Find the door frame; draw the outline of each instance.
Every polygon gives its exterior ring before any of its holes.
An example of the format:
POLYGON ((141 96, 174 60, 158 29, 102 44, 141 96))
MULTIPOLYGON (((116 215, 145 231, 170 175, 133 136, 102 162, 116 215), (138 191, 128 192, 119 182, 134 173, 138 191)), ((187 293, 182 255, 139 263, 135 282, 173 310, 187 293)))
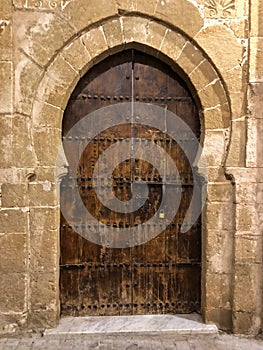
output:
MULTIPOLYGON (((200 113, 202 142, 207 159, 208 181, 208 192, 223 188, 229 189, 231 185, 231 176, 225 174, 224 166, 227 158, 227 153, 230 137, 226 138, 225 134, 230 132, 231 109, 225 83, 215 66, 199 46, 189 42, 187 37, 164 23, 156 23, 156 28, 160 26, 165 31, 171 31, 184 42, 186 49, 178 51, 177 42, 172 38, 168 39, 167 45, 155 45, 150 34, 147 38, 140 33, 127 41, 125 37, 115 38, 114 44, 101 43, 95 51, 93 46, 94 40, 86 41, 87 34, 88 36, 101 38, 101 25, 105 25, 114 19, 110 18, 108 22, 98 23, 91 28, 86 29, 80 36, 75 37, 54 56, 47 68, 39 85, 33 105, 32 122, 32 135, 35 145, 39 144, 39 138, 42 137, 41 149, 45 145, 48 152, 44 152, 36 147, 36 156, 40 165, 37 171, 41 172, 43 167, 56 164, 61 176, 65 173, 66 167, 65 160, 57 161, 56 157, 60 142, 60 133, 63 114, 66 104, 80 77, 86 73, 90 67, 102 60, 108 55, 128 47, 132 47, 157 56, 169 64, 188 84, 199 107, 200 113), (84 50, 81 60, 75 53, 75 46, 84 41, 89 54, 84 50), (48 127, 40 136, 39 132, 39 121, 45 118, 48 127), (197 55, 201 57, 200 63, 193 67, 191 59, 197 55), (206 78, 217 82, 215 86, 211 85, 205 78, 207 70, 212 74, 206 78), (216 115, 216 124, 213 122, 216 115), (215 113, 210 112, 214 109, 215 113)), ((223 194, 218 191, 216 195, 209 200, 203 211, 202 234, 202 312, 204 320, 221 324, 222 314, 231 315, 231 292, 222 295, 207 292, 211 290, 222 290, 223 285, 227 283, 231 285, 232 281, 233 231, 233 192, 225 201, 223 194), (220 229, 220 215, 226 213, 229 222, 223 228, 224 234, 229 236, 229 247, 226 256, 223 251, 219 258, 221 264, 227 258, 227 265, 226 270, 220 270, 219 275, 215 275, 215 265, 212 260, 214 255, 210 242, 217 240, 220 229), (227 299, 230 306, 226 306, 223 299, 227 299), (215 219, 215 212, 220 213, 215 219)), ((47 320, 51 318, 55 324, 59 318, 58 268, 59 264, 59 192, 53 184, 47 202, 51 202, 53 206, 48 214, 43 212, 43 221, 52 217, 55 228, 53 274, 55 293, 50 296, 49 301, 53 305, 52 309, 42 314, 47 320)), ((139 16, 127 16, 125 22, 126 30, 135 23, 140 22, 144 25, 145 19, 139 16)), ((158 38, 158 29, 151 28, 153 37, 158 38)), ((49 172, 50 180, 53 174, 53 167, 49 172)), ((199 165, 199 170, 202 175, 202 169, 199 165)))

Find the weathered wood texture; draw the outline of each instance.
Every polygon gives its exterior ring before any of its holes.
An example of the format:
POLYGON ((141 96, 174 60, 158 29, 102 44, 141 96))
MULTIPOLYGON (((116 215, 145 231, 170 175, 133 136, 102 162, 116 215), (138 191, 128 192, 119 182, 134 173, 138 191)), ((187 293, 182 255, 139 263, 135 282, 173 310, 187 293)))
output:
MULTIPOLYGON (((133 136, 135 142, 139 142, 142 148, 149 142, 157 144, 165 149, 175 162, 181 177, 182 185, 182 197, 179 209, 171 224, 153 240, 138 246, 118 249, 95 244, 86 240, 74 231, 61 215, 61 262, 60 271, 61 305, 62 315, 113 315, 159 313, 188 313, 200 310, 201 261, 201 236, 200 220, 185 234, 180 233, 180 228, 190 203, 192 195, 193 184, 191 168, 184 153, 175 141, 166 134, 154 128, 142 126, 138 124, 128 124, 107 129, 90 142, 81 156, 78 170, 79 190, 86 207, 100 222, 100 233, 107 227, 130 227, 143 224, 153 215, 160 205, 164 180, 152 165, 141 159, 133 159, 131 150, 130 159, 121 163, 115 169, 111 180, 112 188, 116 197, 123 201, 131 199, 131 185, 134 180, 148 182, 149 197, 141 208, 132 213, 118 213, 111 211, 100 203, 95 193, 92 181, 93 169, 100 154, 117 141, 133 136)), ((156 104, 177 114, 188 124, 198 138, 200 133, 198 113, 187 87, 177 75, 165 64, 145 54, 132 50, 128 50, 108 58, 93 68, 81 79, 68 104, 63 121, 63 137, 65 137, 72 126, 89 113, 103 107, 122 102, 138 101, 156 104)), ((178 186, 176 179, 168 170, 165 181, 166 192, 173 186, 178 186)), ((69 163, 73 157, 80 157, 78 150, 73 148, 67 155, 69 163)), ((142 235, 152 228, 147 224, 142 227, 142 235)), ((171 200, 166 210, 170 210, 173 204, 171 200)), ((84 229, 89 230, 88 224, 84 229)))

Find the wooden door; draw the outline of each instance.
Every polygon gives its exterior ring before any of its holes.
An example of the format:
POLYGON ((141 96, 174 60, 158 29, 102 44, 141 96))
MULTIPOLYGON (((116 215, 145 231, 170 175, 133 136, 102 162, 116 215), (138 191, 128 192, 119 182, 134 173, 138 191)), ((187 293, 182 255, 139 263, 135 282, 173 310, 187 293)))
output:
MULTIPOLYGON (((179 171, 182 183, 182 196, 179 209, 170 225, 154 239, 138 246, 122 248, 109 248, 103 244, 98 245, 87 240, 72 229, 61 214, 61 235, 60 284, 61 312, 65 315, 114 315, 137 314, 188 313, 200 310, 201 260, 201 241, 200 218, 187 233, 181 233, 180 228, 190 203, 193 191, 193 178, 190 165, 179 145, 166 134, 156 129, 135 124, 126 124, 113 127, 103 131, 92 140, 80 156, 77 148, 66 155, 70 164, 71 157, 80 157, 78 172, 79 193, 88 211, 99 220, 99 234, 107 227, 131 227, 142 224, 142 234, 149 232, 151 226, 144 224, 154 213, 162 199, 163 180, 157 170, 149 163, 141 159, 130 158, 118 165, 113 172, 111 181, 112 189, 117 198, 123 201, 131 199, 131 184, 134 180, 147 182, 149 190, 149 197, 141 208, 132 213, 116 213, 103 206, 99 201, 94 191, 92 180, 93 169, 100 154, 117 141, 131 137, 143 147, 146 142, 158 144, 171 156, 179 171)), ((175 113, 186 122, 198 138, 200 133, 200 126, 197 109, 186 85, 170 67, 155 58, 134 50, 128 50, 108 58, 90 70, 80 81, 70 99, 63 120, 63 137, 67 137, 69 130, 80 120, 93 111, 117 103, 137 101, 158 105, 175 113)), ((169 173, 165 182, 166 191, 178 185, 169 173)), ((72 174, 69 173, 60 186, 65 185, 72 174)), ((169 211, 173 205, 172 200, 167 207, 169 211)), ((69 204, 74 213, 74 204, 69 204)), ((89 230, 89 224, 82 229, 89 230)))

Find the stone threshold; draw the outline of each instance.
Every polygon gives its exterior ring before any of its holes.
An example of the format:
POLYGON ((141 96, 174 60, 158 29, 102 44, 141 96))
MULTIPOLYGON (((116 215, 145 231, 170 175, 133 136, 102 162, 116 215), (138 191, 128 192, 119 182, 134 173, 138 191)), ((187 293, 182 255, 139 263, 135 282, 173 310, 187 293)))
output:
POLYGON ((44 330, 44 336, 63 336, 68 335, 72 336, 77 335, 102 336, 112 336, 131 335, 135 336, 152 335, 168 335, 172 336, 179 335, 183 336, 194 335, 218 335, 218 329, 215 325, 202 323, 199 315, 173 315, 163 314, 161 315, 145 315, 111 316, 100 316, 78 317, 62 317, 57 328, 44 330))

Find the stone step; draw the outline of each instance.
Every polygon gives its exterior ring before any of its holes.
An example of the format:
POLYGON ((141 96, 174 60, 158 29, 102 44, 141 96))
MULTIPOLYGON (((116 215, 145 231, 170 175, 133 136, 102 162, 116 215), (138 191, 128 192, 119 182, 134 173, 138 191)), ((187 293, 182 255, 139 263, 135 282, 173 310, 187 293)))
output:
POLYGON ((64 337, 65 335, 72 336, 88 335, 93 337, 102 336, 133 336, 137 336, 141 337, 146 336, 153 336, 164 335, 179 338, 192 335, 210 335, 218 336, 218 330, 216 326, 212 324, 206 324, 202 323, 199 315, 131 315, 127 316, 101 316, 79 317, 62 317, 59 324, 56 328, 45 330, 44 335, 45 337, 54 336, 54 335, 64 337))

